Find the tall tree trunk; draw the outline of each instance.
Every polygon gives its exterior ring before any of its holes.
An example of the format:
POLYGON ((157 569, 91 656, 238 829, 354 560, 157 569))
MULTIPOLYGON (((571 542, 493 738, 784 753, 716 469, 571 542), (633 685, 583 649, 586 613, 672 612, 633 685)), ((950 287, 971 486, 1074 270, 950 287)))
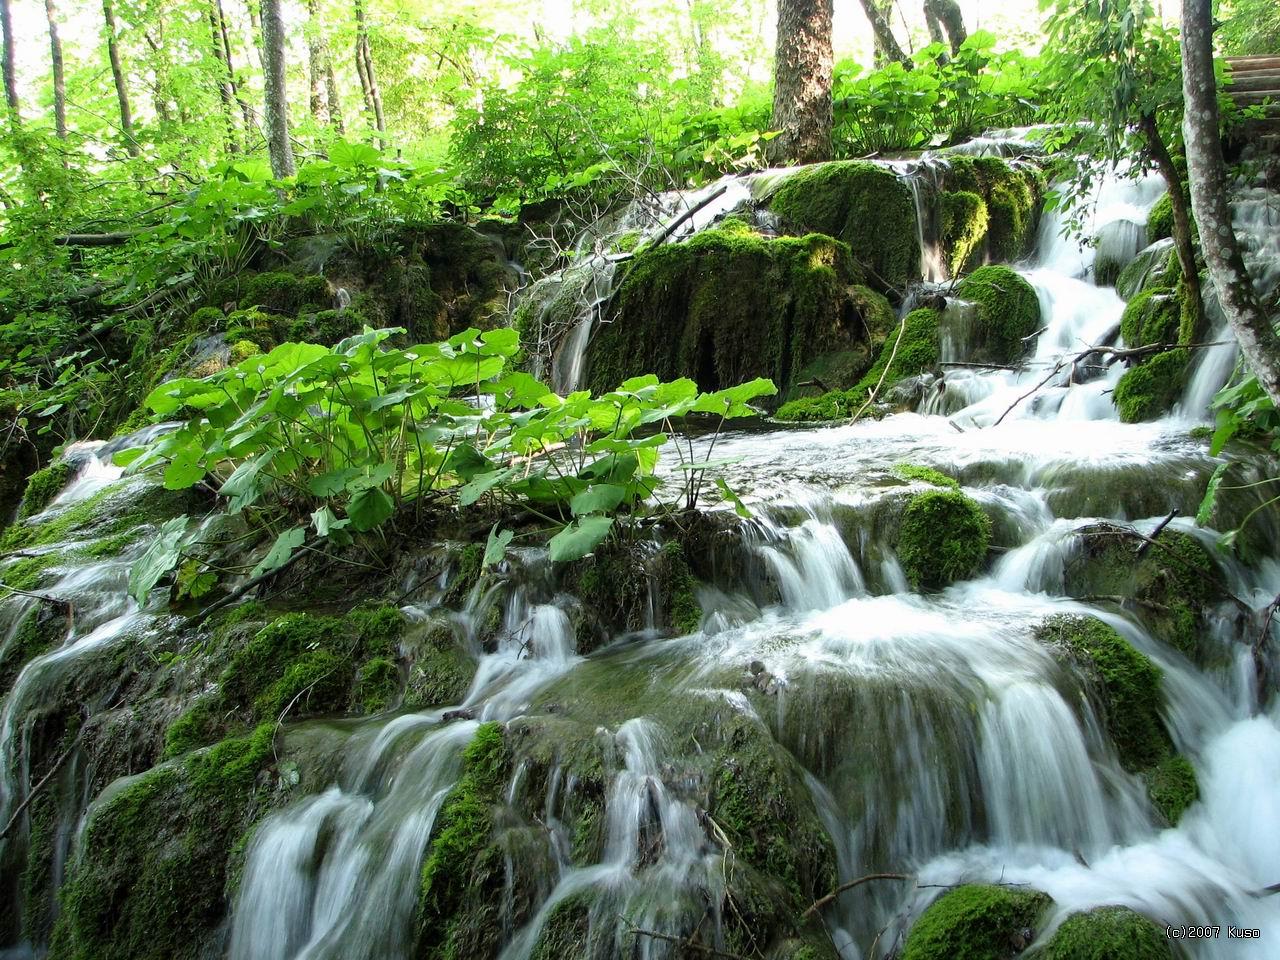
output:
POLYGON ((126 78, 117 41, 117 29, 112 0, 103 0, 103 7, 109 60, 118 102, 121 126, 125 141, 126 149, 131 156, 138 156, 140 152, 135 136, 126 78))
POLYGON ((13 31, 10 4, 10 0, 0 0, 0 30, 3 40, 3 80, 7 106, 12 118, 16 120, 19 110, 19 102, 16 77, 13 31))
POLYGON ((955 0, 925 0, 924 8, 927 19, 938 21, 945 30, 949 40, 951 50, 954 55, 968 36, 961 11, 955 0))
MULTIPOLYGON (((215 0, 217 11, 217 19, 230 90, 242 113, 246 136, 246 141, 251 150, 253 147, 252 137, 256 127, 253 110, 239 89, 235 81, 235 70, 226 17, 221 0, 215 0)), ((250 0, 249 8, 252 13, 252 0, 250 0)))
POLYGON ((775 160, 807 163, 829 160, 832 155, 833 106, 832 101, 832 0, 779 0, 777 38, 774 73, 773 126, 782 132, 773 142, 775 160))
POLYGON ((329 114, 329 120, 338 134, 342 135, 345 131, 341 101, 330 55, 326 46, 325 53, 325 80, 329 114))
POLYGON ((324 58, 323 43, 320 32, 321 28, 317 12, 316 0, 308 0, 307 7, 308 11, 307 36, 308 58, 309 103, 311 117, 318 125, 326 122, 328 114, 324 84, 324 58))
POLYGON ((1190 312, 1192 324, 1192 340, 1201 338, 1205 332, 1205 315, 1199 273, 1196 265, 1191 216, 1180 175, 1162 138, 1154 115, 1148 114, 1142 117, 1139 128, 1151 157, 1155 162, 1165 182, 1170 198, 1173 215, 1173 238, 1187 293, 1187 308, 1190 312))
POLYGON ((1233 229, 1227 191, 1227 175, 1221 147, 1216 85, 1213 65, 1211 0, 1183 0, 1180 43, 1183 65, 1184 118, 1183 123, 1192 203, 1206 262, 1220 304, 1244 356, 1266 394, 1280 409, 1280 337, 1258 298, 1245 267, 1241 250, 1233 229))
POLYGON ((931 11, 931 4, 926 0, 923 10, 927 28, 931 43, 942 44, 946 42, 946 38, 941 24, 931 11))
POLYGON ((264 73, 264 97, 268 147, 273 173, 279 180, 293 175, 296 171, 288 124, 287 93, 284 49, 285 33, 281 10, 280 0, 261 0, 262 46, 264 73))
POLYGON ((875 0, 861 0, 861 5, 873 31, 876 61, 878 65, 884 62, 894 62, 909 63, 909 59, 898 43, 893 33, 889 19, 887 6, 882 8, 875 0))
POLYGON ((58 30, 55 0, 45 0, 45 7, 48 26, 53 83, 55 128, 58 137, 63 139, 67 137, 65 76, 62 46, 58 30))
POLYGON ((163 13, 161 14, 157 30, 160 40, 155 39, 149 31, 144 31, 143 36, 154 57, 154 72, 156 77, 154 87, 154 103, 157 116, 163 124, 169 124, 171 117, 169 102, 173 94, 172 84, 168 71, 168 59, 164 48, 163 13))
POLYGON ((218 84, 226 131, 226 145, 229 153, 239 153, 239 147, 235 119, 235 94, 230 65, 225 57, 220 12, 220 4, 210 0, 208 8, 208 16, 211 32, 211 47, 214 59, 217 63, 219 74, 218 84))
POLYGON ((355 0, 354 9, 357 28, 356 50, 357 68, 359 72, 367 108, 372 116, 375 128, 379 135, 380 146, 385 149, 385 124, 382 103, 368 41, 367 27, 365 21, 363 0, 355 0))

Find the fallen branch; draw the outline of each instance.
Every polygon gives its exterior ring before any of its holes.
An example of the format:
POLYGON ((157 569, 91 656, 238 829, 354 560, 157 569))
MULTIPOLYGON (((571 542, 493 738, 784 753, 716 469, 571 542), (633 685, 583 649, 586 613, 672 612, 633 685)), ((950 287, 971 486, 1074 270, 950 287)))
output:
POLYGON ((803 914, 803 918, 816 917, 821 910, 836 900, 840 895, 865 883, 877 880, 914 880, 915 878, 909 875, 893 873, 877 873, 863 876, 839 885, 828 894, 813 903, 803 914))
POLYGON ((725 958, 729 960, 750 960, 745 956, 720 950, 709 946, 697 943, 689 939, 640 928, 624 917, 623 919, 631 932, 638 936, 643 936, 671 943, 679 947, 699 951, 709 956, 725 958))
POLYGON ((24 800, 16 809, 5 826, 0 832, 0 841, 5 838, 34 799, 51 780, 58 771, 77 748, 84 728, 83 725, 70 746, 60 755, 47 773, 28 793, 24 800))
MULTIPOLYGON (((1266 648, 1272 624, 1277 610, 1280 606, 1280 593, 1275 598, 1267 607, 1262 627, 1257 638, 1251 646, 1251 655, 1254 662, 1255 674, 1260 692, 1267 690, 1267 677, 1266 648)), ((1277 889, 1267 888, 1270 892, 1280 892, 1280 885, 1275 885, 1277 889)))
POLYGON ((725 193, 728 185, 719 188, 700 201, 671 222, 654 240, 633 252, 630 256, 633 257, 643 252, 647 252, 660 246, 686 222, 716 199, 725 193))
POLYGON ((205 608, 191 618, 191 625, 197 626, 209 618, 212 614, 233 604, 243 597, 249 592, 270 578, 287 570, 308 552, 303 549, 297 549, 284 563, 277 567, 251 578, 221 599, 205 608))
POLYGON ((121 245, 152 228, 146 227, 121 231, 91 234, 69 234, 53 237, 53 244, 59 246, 84 247, 100 247, 121 245))
POLYGON ((1137 556, 1139 559, 1143 557, 1152 544, 1156 542, 1160 534, 1177 515, 1178 511, 1175 509, 1170 512, 1154 529, 1150 535, 1150 539, 1141 544, 1137 552, 1137 556))

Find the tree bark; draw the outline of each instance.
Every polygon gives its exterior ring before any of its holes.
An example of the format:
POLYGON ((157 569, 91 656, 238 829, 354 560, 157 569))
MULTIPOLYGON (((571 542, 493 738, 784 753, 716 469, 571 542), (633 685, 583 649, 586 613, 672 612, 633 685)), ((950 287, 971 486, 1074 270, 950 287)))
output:
POLYGON ((126 79, 117 41, 117 28, 112 0, 103 0, 103 7, 109 60, 117 97, 122 131, 124 136, 126 149, 131 156, 138 156, 140 152, 134 133, 134 129, 126 79))
POLYGON ((931 11, 931 4, 926 0, 923 10, 927 28, 930 38, 931 43, 941 44, 946 43, 946 38, 941 24, 931 11))
POLYGON ((320 125, 327 121, 327 107, 324 83, 324 67, 323 46, 320 34, 320 25, 316 7, 316 0, 307 0, 308 20, 307 28, 309 96, 310 112, 313 120, 320 125))
POLYGON ((956 54, 968 35, 965 27, 961 11, 955 0, 925 0, 924 6, 926 17, 940 23, 945 30, 949 41, 952 54, 956 54))
POLYGON ((778 161, 809 163, 831 160, 833 115, 832 94, 833 53, 832 48, 832 0, 779 0, 777 38, 774 74, 773 126, 782 132, 773 142, 773 158, 778 161))
POLYGON ((1192 327, 1189 340, 1194 341, 1202 337, 1206 331, 1205 314, 1199 274, 1195 259, 1191 217, 1180 175, 1164 142, 1154 116, 1148 113, 1141 118, 1139 128, 1151 157, 1155 162, 1165 182, 1170 198, 1173 215, 1173 238, 1187 293, 1187 308, 1191 311, 1192 327))
POLYGON ((224 55, 223 34, 220 13, 220 4, 210 0, 208 14, 211 32, 211 47, 214 59, 217 62, 220 76, 218 82, 220 98, 222 103, 226 133, 226 145, 229 153, 238 153, 239 147, 235 119, 235 94, 230 66, 224 55))
POLYGON ((264 71, 264 101, 269 155, 273 172, 277 179, 293 176, 296 170, 289 132, 284 42, 284 25, 281 12, 280 0, 261 0, 262 56, 264 71))
POLYGON ((1213 66, 1211 0, 1183 0, 1180 41, 1183 65, 1184 118, 1183 122, 1192 204, 1208 269, 1220 304, 1244 356, 1266 394, 1280 409, 1280 337, 1258 298, 1245 267, 1241 250, 1233 229, 1227 191, 1227 174, 1221 146, 1216 85, 1213 66))
POLYGON ((375 129, 379 135, 380 148, 386 149, 385 124, 382 103, 368 41, 367 29, 364 12, 363 0, 355 0, 354 11, 357 28, 356 51, 357 69, 359 73, 367 107, 373 119, 375 129))
POLYGON ((67 136, 65 76, 62 45, 58 30, 55 0, 45 0, 45 7, 48 26, 53 83, 55 128, 58 137, 64 140, 67 136))
POLYGON ((875 55, 877 66, 889 61, 909 64, 909 59, 897 41, 885 10, 878 6, 876 0, 861 0, 861 5, 873 31, 875 55))
POLYGON ((325 79, 329 116, 329 121, 340 135, 344 134, 344 122, 341 101, 330 55, 326 45, 325 54, 325 79))
POLYGON ((6 101, 10 113, 15 120, 19 112, 19 100, 17 88, 12 21, 10 5, 10 0, 0 0, 0 33, 3 39, 3 78, 6 101))
MULTIPOLYGON (((226 17, 221 0, 214 0, 217 10, 217 21, 230 90, 242 113, 247 143, 252 149, 252 135, 256 125, 252 109, 240 92, 235 81, 235 70, 226 17)), ((252 13, 252 0, 250 0, 249 9, 252 13)))

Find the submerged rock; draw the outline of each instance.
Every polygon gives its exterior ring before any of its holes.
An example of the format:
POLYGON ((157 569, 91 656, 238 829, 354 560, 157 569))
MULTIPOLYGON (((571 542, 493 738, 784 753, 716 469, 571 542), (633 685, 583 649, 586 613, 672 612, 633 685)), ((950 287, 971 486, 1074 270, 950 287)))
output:
POLYGON ((921 492, 912 497, 902 515, 897 542, 897 552, 909 582, 915 589, 940 589, 956 581, 971 577, 984 563, 990 543, 991 521, 973 499, 956 489, 921 492))

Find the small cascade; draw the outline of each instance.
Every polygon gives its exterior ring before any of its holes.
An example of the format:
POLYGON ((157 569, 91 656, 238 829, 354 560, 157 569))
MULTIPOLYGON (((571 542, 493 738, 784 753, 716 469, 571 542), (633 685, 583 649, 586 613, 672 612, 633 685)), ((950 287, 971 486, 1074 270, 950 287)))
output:
POLYGON ((889 166, 911 190, 916 216, 917 237, 920 249, 920 276, 925 283, 938 283, 950 278, 942 246, 942 229, 940 203, 942 180, 948 167, 945 160, 927 155, 918 160, 889 162, 889 166))

